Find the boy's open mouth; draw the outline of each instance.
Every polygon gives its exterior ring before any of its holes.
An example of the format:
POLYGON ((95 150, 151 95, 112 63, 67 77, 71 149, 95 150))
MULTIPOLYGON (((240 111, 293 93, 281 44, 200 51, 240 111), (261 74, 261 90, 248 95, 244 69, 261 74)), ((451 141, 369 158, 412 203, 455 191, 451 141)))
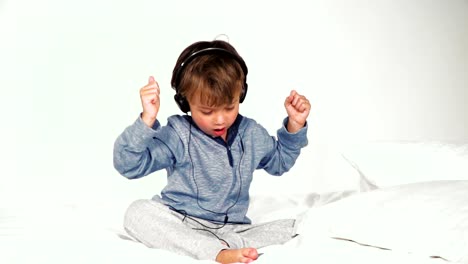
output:
POLYGON ((214 129, 214 133, 216 136, 220 136, 224 134, 226 129, 225 128, 222 128, 218 129, 214 129))

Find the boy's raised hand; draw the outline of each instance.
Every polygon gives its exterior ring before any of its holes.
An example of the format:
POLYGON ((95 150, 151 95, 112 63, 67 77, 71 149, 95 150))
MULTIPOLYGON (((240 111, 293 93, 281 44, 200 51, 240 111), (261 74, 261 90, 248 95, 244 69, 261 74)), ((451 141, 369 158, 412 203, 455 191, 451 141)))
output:
POLYGON ((147 85, 146 85, 140 89, 140 95, 143 111, 141 117, 145 124, 151 128, 156 120, 160 105, 160 91, 158 83, 155 80, 153 76, 150 76, 147 85))
POLYGON ((293 89, 290 94, 286 99, 284 105, 286 109, 288 115, 288 119, 287 130, 292 133, 296 132, 304 126, 307 118, 310 112, 311 104, 305 96, 299 94, 293 89))

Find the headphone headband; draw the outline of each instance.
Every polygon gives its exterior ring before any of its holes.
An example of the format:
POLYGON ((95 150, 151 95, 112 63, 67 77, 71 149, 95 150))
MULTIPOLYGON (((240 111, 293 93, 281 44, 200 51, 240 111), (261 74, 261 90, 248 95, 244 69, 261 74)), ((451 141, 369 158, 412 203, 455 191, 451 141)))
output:
POLYGON ((212 48, 207 48, 199 50, 193 53, 188 57, 180 64, 175 76, 174 86, 173 87, 176 92, 174 98, 180 109, 186 114, 190 109, 187 100, 183 96, 179 94, 179 87, 182 76, 182 74, 187 66, 192 61, 196 58, 208 54, 219 54, 226 55, 230 57, 236 61, 240 66, 244 74, 244 82, 240 100, 241 104, 245 98, 247 91, 248 86, 247 83, 247 77, 248 69, 244 61, 240 56, 222 48, 210 47, 212 48))

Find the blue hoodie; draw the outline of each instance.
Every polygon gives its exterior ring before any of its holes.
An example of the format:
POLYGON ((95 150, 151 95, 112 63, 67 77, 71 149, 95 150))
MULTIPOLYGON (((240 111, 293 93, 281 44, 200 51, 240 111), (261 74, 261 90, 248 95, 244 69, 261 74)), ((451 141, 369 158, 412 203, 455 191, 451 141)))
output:
POLYGON ((287 118, 283 120, 283 125, 277 132, 277 139, 269 135, 266 129, 252 119, 238 115, 233 125, 229 128, 226 142, 219 137, 213 137, 200 130, 188 115, 175 115, 168 118, 168 124, 164 127, 157 120, 152 128, 146 126, 140 117, 117 138, 114 145, 114 166, 119 173, 130 179, 136 179, 165 168, 167 172, 167 184, 160 195, 155 195, 153 199, 159 201, 177 211, 196 217, 214 222, 248 224, 252 222, 246 215, 249 205, 249 190, 253 173, 257 169, 263 169, 272 175, 281 175, 289 170, 294 164, 302 148, 307 145, 307 125, 296 133, 289 133, 286 128, 287 118))

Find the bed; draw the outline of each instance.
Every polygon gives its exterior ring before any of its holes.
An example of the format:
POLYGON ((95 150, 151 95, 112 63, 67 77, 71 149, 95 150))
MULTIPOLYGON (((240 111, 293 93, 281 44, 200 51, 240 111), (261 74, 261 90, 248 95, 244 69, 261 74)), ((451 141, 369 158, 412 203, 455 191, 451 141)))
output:
MULTIPOLYGON (((468 144, 449 142, 362 142, 342 144, 313 144, 307 147, 294 169, 277 182, 281 184, 301 186, 288 192, 268 192, 264 187, 262 192, 253 192, 249 217, 255 222, 294 217, 299 221, 299 236, 283 245, 277 245, 259 249, 261 255, 255 263, 423 263, 431 264, 450 263, 468 263, 468 144)), ((162 250, 148 248, 129 237, 122 228, 123 213, 134 197, 120 197, 109 188, 107 193, 95 198, 95 202, 80 199, 64 202, 57 201, 40 206, 32 199, 17 201, 5 201, 0 204, 0 263, 164 263, 216 263, 212 261, 201 261, 162 250)), ((253 188, 270 182, 254 182, 253 188)))

